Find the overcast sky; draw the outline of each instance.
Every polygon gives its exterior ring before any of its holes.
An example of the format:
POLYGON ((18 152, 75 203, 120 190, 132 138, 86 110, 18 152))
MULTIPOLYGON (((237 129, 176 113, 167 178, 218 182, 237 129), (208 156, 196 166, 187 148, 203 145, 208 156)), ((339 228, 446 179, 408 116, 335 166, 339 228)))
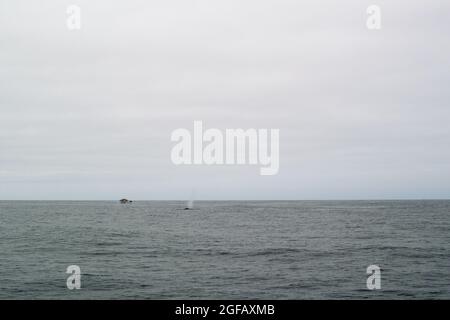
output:
POLYGON ((197 199, 357 199, 396 198, 450 198, 450 1, 387 1, 211 0, 43 1, 1 0, 0 5, 0 199, 187 199, 194 188, 197 199), (259 166, 175 166, 170 159, 170 133, 179 127, 192 130, 193 120, 202 120, 205 128, 280 128, 280 171, 276 176, 259 176, 259 166), (66 7, 74 3, 81 7, 82 29, 71 31, 66 28, 66 7), (372 4, 380 5, 382 12, 382 30, 368 30, 366 8, 372 4))

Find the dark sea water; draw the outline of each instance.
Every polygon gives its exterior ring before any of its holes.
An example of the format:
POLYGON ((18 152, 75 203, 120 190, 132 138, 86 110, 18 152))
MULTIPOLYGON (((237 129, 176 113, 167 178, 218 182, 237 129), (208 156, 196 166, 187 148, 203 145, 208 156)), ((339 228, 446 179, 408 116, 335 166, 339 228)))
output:
POLYGON ((195 210, 183 211, 184 202, 137 202, 126 206, 115 202, 24 202, 0 201, 0 299, 190 299, 345 299, 430 299, 450 299, 450 201, 337 201, 197 202, 195 210), (369 291, 366 286, 366 267, 374 264, 381 267, 381 290, 369 291), (65 269, 70 265, 79 265, 81 273, 81 290, 67 290, 65 269))

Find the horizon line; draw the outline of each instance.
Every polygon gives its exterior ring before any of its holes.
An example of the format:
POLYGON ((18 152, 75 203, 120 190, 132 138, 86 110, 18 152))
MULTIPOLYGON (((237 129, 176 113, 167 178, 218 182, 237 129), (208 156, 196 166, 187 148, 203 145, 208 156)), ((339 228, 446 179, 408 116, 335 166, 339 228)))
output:
MULTIPOLYGON (((322 198, 320 199, 196 199, 192 201, 196 201, 210 202, 215 201, 254 201, 252 202, 261 201, 259 202, 267 201, 265 202, 272 201, 450 201, 450 198, 367 198, 355 199, 345 198, 329 199, 322 198)), ((66 201, 76 201, 81 202, 94 201, 113 202, 117 202, 121 199, 0 199, 0 201, 66 201)), ((191 200, 189 199, 128 199, 134 202, 143 201, 181 201, 183 202, 191 200)))

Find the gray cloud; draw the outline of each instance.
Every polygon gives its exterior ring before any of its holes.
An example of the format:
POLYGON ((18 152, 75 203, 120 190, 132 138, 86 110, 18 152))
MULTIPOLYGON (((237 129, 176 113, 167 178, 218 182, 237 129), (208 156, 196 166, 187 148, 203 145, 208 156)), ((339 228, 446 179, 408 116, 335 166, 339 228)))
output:
POLYGON ((126 196, 135 199, 181 199, 189 197, 192 187, 200 199, 421 198, 448 198, 450 190, 450 111, 449 106, 450 4, 442 1, 375 1, 382 9, 382 30, 367 31, 365 9, 373 2, 352 0, 342 1, 247 0, 217 1, 75 1, 82 8, 82 30, 69 32, 66 27, 66 7, 75 2, 51 0, 44 4, 25 1, 3 1, 0 15, 0 199, 114 199, 126 196), (259 176, 257 166, 176 167, 170 161, 170 133, 179 126, 191 129, 194 120, 202 120, 206 127, 229 128, 279 128, 281 132, 280 173, 272 177, 259 176))

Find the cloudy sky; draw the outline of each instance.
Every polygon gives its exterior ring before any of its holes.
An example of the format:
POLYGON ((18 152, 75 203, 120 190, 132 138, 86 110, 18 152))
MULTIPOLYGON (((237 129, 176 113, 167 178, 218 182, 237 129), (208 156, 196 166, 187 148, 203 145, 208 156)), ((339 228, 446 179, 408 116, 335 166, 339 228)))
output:
POLYGON ((450 194, 450 1, 278 0, 129 0, 125 1, 49 0, 41 1, 1 0, 0 5, 0 199, 117 199, 125 196, 134 199, 187 199, 193 188, 198 199, 319 199, 448 198, 450 194), (171 133, 176 128, 192 129, 194 120, 202 120, 206 128, 280 128, 280 171, 276 176, 260 176, 258 166, 176 166, 170 161, 171 133), (379 5, 382 11, 382 30, 368 30, 366 8, 372 4, 379 5), (81 7, 81 30, 68 30, 66 9, 71 3, 81 7))

